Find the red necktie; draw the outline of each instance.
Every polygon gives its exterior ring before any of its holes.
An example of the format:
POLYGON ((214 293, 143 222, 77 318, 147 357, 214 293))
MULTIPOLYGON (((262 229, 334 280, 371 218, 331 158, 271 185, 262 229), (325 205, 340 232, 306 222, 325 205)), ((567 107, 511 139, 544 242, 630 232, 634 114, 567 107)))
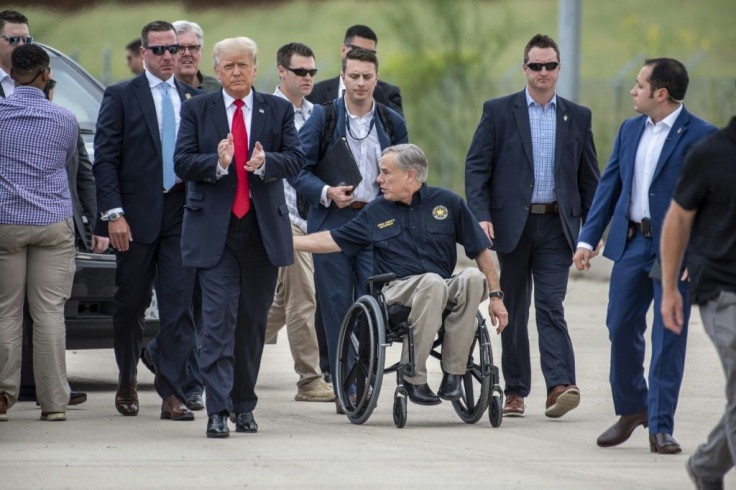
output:
POLYGON ((249 193, 248 174, 244 167, 248 159, 248 137, 242 107, 245 103, 241 100, 235 100, 236 109, 234 115, 232 125, 232 130, 234 145, 234 164, 236 168, 237 182, 235 197, 232 208, 233 214, 239 218, 241 218, 248 213, 250 206, 249 193))

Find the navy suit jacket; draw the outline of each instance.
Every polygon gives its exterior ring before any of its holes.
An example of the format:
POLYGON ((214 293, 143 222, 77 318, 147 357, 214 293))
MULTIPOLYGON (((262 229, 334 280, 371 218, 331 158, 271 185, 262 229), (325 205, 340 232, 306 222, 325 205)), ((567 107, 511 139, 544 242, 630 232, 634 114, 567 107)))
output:
MULTIPOLYGON (((490 221, 494 228, 493 250, 503 253, 510 253, 516 248, 528 217, 534 186, 534 165, 530 124, 525 93, 524 89, 518 93, 485 102, 482 116, 467 154, 465 183, 467 203, 479 221, 490 221)), ((600 175, 597 162, 591 126, 591 110, 557 96, 554 176, 558 207, 563 229, 571 251, 575 250, 581 225, 589 211, 600 175)))
MULTIPOLYGON (((217 144, 230 133, 222 90, 191 99, 182 105, 180 128, 175 153, 175 168, 178 176, 187 182, 187 190, 182 233, 182 257, 184 265, 206 268, 215 266, 220 260, 224 250, 237 183, 236 166, 247 163, 233 160, 226 175, 216 179, 216 169, 218 165, 217 144)), ((252 154, 255 142, 260 142, 266 154, 264 178, 249 173, 249 188, 264 246, 271 264, 278 267, 293 264, 293 248, 291 227, 281 179, 291 177, 300 171, 304 157, 295 127, 293 106, 287 100, 253 91, 254 97, 248 155, 252 154)))
MULTIPOLYGON (((333 204, 329 208, 325 208, 320 201, 322 190, 326 184, 314 174, 315 168, 320 159, 319 150, 325 127, 326 115, 324 108, 316 104, 311 115, 299 132, 299 136, 305 155, 304 167, 296 178, 292 182, 292 186, 308 201, 307 224, 310 233, 320 230, 322 225, 329 213, 341 210, 333 204)), ((389 108, 388 113, 392 120, 394 135, 394 144, 390 141, 389 136, 376 113, 375 124, 381 149, 389 146, 408 142, 408 135, 404 119, 397 113, 389 108)), ((332 139, 333 143, 347 134, 347 128, 345 124, 345 105, 342 98, 334 100, 336 124, 332 139)))
MULTIPOLYGON (((102 213, 114 208, 122 207, 134 240, 143 243, 153 243, 159 236, 163 212, 163 168, 161 143, 154 101, 145 72, 130 80, 108 87, 105 91, 98 116, 94 145, 95 152, 93 170, 97 188, 98 210, 102 213)), ((182 101, 204 92, 175 80, 182 101)), ((98 236, 108 236, 107 221, 97 220, 96 231, 98 236)))
MULTIPOLYGON (((618 261, 622 256, 626 246, 629 220, 629 211, 636 156, 639 141, 644 130, 647 116, 642 115, 622 122, 611 156, 602 176, 588 219, 580 235, 580 240, 596 247, 610 221, 611 225, 603 255, 614 261, 618 261)), ((658 256, 662 225, 676 184, 679 178, 684 158, 690 148, 708 134, 716 130, 714 126, 692 115, 683 107, 664 143, 649 189, 649 203, 653 237, 658 256)))
MULTIPOLYGON (((383 81, 379 79, 373 94, 373 98, 378 102, 392 109, 403 116, 402 98, 399 87, 383 81)), ((323 104, 333 100, 342 96, 342 94, 338 94, 339 84, 339 76, 331 79, 324 80, 314 85, 313 89, 307 99, 315 104, 323 104)))

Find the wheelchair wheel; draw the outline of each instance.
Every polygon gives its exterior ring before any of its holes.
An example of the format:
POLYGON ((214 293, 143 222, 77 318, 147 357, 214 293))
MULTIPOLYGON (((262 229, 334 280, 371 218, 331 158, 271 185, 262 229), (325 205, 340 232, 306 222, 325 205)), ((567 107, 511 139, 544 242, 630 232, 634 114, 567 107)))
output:
POLYGON ((382 382, 385 358, 385 334, 382 310, 376 299, 368 295, 363 295, 349 309, 343 321, 338 339, 337 351, 338 363, 336 375, 337 396, 349 420, 355 424, 362 424, 369 418, 376 405, 382 382))
POLYGON ((500 426, 502 422, 503 418, 503 395, 495 392, 491 398, 489 409, 489 419, 492 427, 496 428, 500 426))
POLYGON ((492 357, 488 332, 483 317, 477 312, 476 319, 477 323, 476 334, 470 352, 467 369, 463 379, 462 388, 462 397, 452 402, 454 409, 462 420, 469 424, 473 424, 480 420, 488 407, 490 396, 492 365, 492 357))
POLYGON ((397 428, 401 428, 405 427, 407 420, 407 399, 405 393, 401 393, 398 387, 394 397, 393 416, 394 423, 397 428))

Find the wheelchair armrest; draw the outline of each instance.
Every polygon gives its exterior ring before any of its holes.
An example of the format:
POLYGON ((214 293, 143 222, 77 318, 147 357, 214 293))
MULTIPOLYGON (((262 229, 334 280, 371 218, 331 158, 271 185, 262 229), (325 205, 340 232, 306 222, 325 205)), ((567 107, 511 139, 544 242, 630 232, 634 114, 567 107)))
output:
POLYGON ((387 273, 374 276, 368 278, 366 282, 366 286, 372 295, 374 290, 380 291, 386 283, 390 282, 396 279, 396 274, 392 273, 387 273))

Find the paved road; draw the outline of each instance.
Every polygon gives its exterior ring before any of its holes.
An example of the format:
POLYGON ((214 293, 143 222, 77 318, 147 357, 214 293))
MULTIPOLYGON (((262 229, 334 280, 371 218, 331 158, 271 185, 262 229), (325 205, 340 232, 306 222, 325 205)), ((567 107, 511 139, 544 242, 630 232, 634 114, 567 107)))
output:
MULTIPOLYGON (((235 434, 225 441, 205 439, 206 417, 200 411, 195 422, 159 421, 160 402, 152 388, 152 376, 140 365, 141 409, 139 417, 120 417, 113 407, 116 373, 112 350, 70 351, 67 356, 71 385, 89 392, 89 402, 69 410, 68 421, 61 423, 39 422, 40 410, 31 403, 21 403, 10 409, 10 422, 0 423, 0 489, 31 488, 304 488, 426 488, 677 489, 693 488, 683 468, 687 457, 704 438, 723 412, 724 379, 713 348, 702 330, 698 314, 692 324, 684 383, 674 433, 684 449, 683 455, 661 456, 649 452, 646 431, 639 429, 621 448, 599 449, 595 444, 596 436, 615 420, 608 386, 609 344, 604 325, 608 283, 572 276, 566 308, 577 356, 578 382, 583 396, 580 407, 557 421, 544 418, 544 393, 537 352, 533 349, 534 384, 525 419, 504 419, 502 426, 493 430, 485 417, 475 426, 461 423, 448 402, 433 408, 409 404, 409 421, 405 429, 394 428, 391 412, 394 378, 387 376, 378 406, 367 424, 358 427, 335 413, 332 404, 294 402, 295 377, 285 336, 275 345, 266 346, 258 389, 261 398, 256 414, 261 431, 257 434, 235 434)), ((440 385, 439 365, 430 364, 432 387, 440 385)), ((736 476, 732 471, 725 485, 736 489, 736 476)), ((500 343, 494 334, 494 352, 499 360, 500 343)), ((391 355, 398 355, 397 345, 391 355)))

